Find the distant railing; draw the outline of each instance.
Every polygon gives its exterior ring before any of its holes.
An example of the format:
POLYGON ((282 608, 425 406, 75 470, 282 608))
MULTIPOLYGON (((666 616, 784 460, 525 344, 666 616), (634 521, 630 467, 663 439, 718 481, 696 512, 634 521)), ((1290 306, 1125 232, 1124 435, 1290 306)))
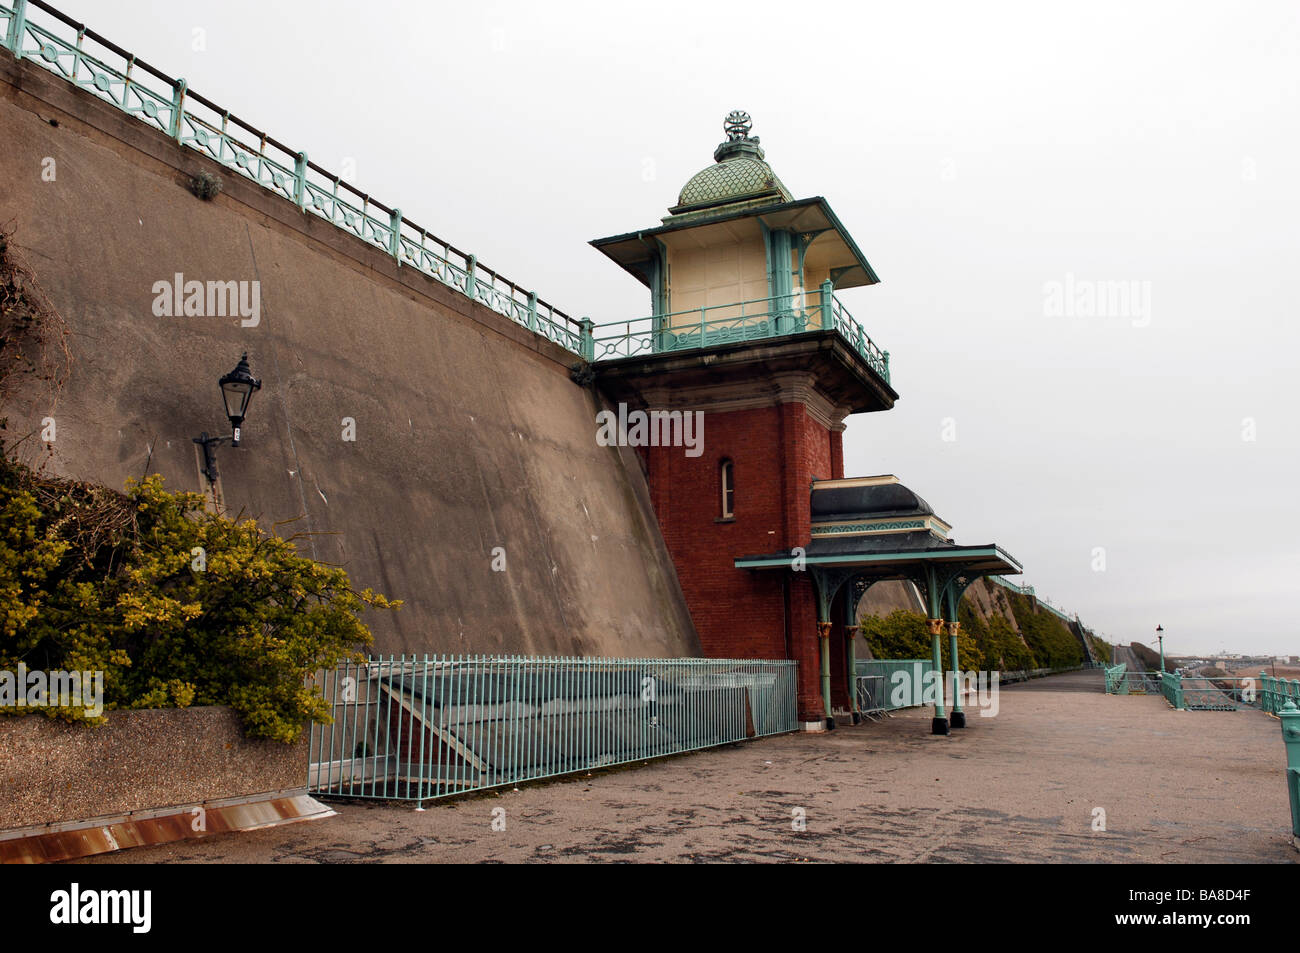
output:
POLYGON ((385 205, 308 160, 307 153, 294 150, 188 88, 185 80, 170 77, 41 0, 12 0, 12 5, 0 4, 0 35, 4 47, 20 59, 29 60, 238 174, 392 256, 399 265, 409 266, 584 358, 584 331, 589 345, 590 321, 575 319, 478 262, 475 256, 460 250, 403 216, 399 209, 385 205))
POLYGON ((889 711, 923 705, 923 689, 929 673, 933 671, 933 662, 929 659, 873 659, 857 661, 855 674, 858 696, 858 709, 863 712, 889 711), (906 677, 896 679, 895 675, 901 671, 906 677))
MULTIPOLYGON (((1175 709, 1228 711, 1252 707, 1270 711, 1270 705, 1280 705, 1290 696, 1273 683, 1286 681, 1251 677, 1184 674, 1180 671, 1168 672, 1127 672, 1125 663, 1106 669, 1106 693, 1111 694, 1150 694, 1158 691, 1175 709)), ((1300 698, 1300 682, 1295 682, 1295 690, 1300 698)))
POLYGON ((1162 694, 1164 690, 1160 673, 1154 672, 1120 670, 1124 663, 1107 670, 1107 693, 1117 695, 1147 695, 1162 694))
POLYGON ((1035 588, 1031 585, 1023 585, 1015 583, 1005 577, 998 575, 989 575, 989 580, 996 584, 1022 595, 1035 596, 1035 588))
POLYGON ((652 758, 797 730, 795 661, 454 656, 394 657, 343 666, 325 675, 324 692, 333 723, 311 726, 308 785, 313 794, 417 801, 652 758))
POLYGON ((835 330, 886 384, 890 379, 888 352, 880 350, 834 295, 829 280, 818 291, 770 297, 719 305, 707 305, 696 308, 595 325, 593 329, 593 360, 601 361, 721 346, 824 330, 835 330))
POLYGON ((1121 663, 1105 670, 1105 690, 1107 694, 1127 694, 1128 684, 1124 677, 1126 670, 1126 663, 1121 663))
POLYGON ((1072 616, 1052 603, 1046 597, 1038 596, 1033 585, 1022 585, 1015 583, 1000 575, 989 575, 989 579, 996 584, 1019 594, 1034 598, 1039 606, 1054 614, 1067 624, 1076 624, 1080 621, 1077 616, 1072 616))
POLYGON ((1250 677, 1193 675, 1181 674, 1180 685, 1185 708, 1192 710, 1236 710, 1243 707, 1261 707, 1258 680, 1250 677))

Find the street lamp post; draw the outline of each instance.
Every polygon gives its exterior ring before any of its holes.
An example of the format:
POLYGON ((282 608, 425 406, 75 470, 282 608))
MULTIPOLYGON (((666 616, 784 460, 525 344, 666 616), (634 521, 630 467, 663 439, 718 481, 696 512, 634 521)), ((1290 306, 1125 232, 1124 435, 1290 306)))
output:
POLYGON ((1160 670, 1163 675, 1165 669, 1163 646, 1163 627, 1158 624, 1156 630, 1156 632, 1159 644, 1160 658, 1160 670))

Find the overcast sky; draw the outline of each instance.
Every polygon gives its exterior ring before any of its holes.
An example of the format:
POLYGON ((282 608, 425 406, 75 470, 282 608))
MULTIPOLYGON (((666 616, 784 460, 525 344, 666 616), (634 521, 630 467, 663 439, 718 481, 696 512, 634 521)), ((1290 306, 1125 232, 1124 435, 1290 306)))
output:
POLYGON ((843 292, 841 299, 890 357, 899 402, 892 412, 850 417, 844 447, 848 475, 894 472, 952 523, 959 543, 998 542, 1024 563, 1026 582, 1113 640, 1150 642, 1162 623, 1169 652, 1251 651, 1300 654, 1295 516, 1300 450, 1296 372, 1300 359, 1300 6, 1293 2, 1153 3, 479 3, 55 0, 61 9, 331 170, 355 169, 353 183, 573 315, 614 321, 648 313, 646 290, 589 246, 587 240, 656 224, 689 176, 710 163, 728 110, 749 110, 771 165, 796 197, 825 195, 882 279, 881 285, 843 292), (1132 298, 1089 313, 1087 295, 1123 282, 1132 298))

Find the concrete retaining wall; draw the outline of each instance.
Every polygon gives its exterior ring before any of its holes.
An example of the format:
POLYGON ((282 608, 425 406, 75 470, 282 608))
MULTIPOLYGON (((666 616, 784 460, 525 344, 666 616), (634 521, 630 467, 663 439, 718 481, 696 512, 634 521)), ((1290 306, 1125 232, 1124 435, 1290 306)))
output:
POLYGON ((235 712, 225 707, 108 712, 108 724, 94 727, 70 724, 37 715, 0 717, 0 830, 72 822, 182 805, 305 789, 308 754, 306 736, 296 745, 244 739, 235 712))
MULTIPOLYGON (((358 588, 368 586, 407 603, 396 615, 371 615, 379 652, 492 652, 660 657, 698 654, 699 645, 633 453, 595 445, 597 395, 569 380, 572 355, 265 190, 228 172, 38 67, 0 54, 0 218, 71 328, 74 372, 57 406, 42 393, 6 410, 14 436, 38 432, 46 415, 58 423, 49 466, 53 472, 118 487, 147 470, 161 472, 171 489, 204 489, 195 435, 229 433, 216 383, 245 350, 264 387, 253 398, 240 450, 218 449, 222 494, 229 509, 312 534, 301 546, 311 556, 346 567, 358 588), (197 281, 260 281, 260 322, 247 328, 235 317, 160 317, 153 315, 154 284, 180 274, 197 281), (219 173, 226 187, 211 203, 194 198, 186 184, 201 169, 219 173), (496 547, 505 551, 506 572, 491 569, 496 547), (47 156, 55 161, 55 181, 41 178, 47 156), (355 441, 344 441, 344 417, 355 421, 355 441)), ((508 224, 508 207, 489 212, 508 224)), ((23 447, 44 452, 35 436, 23 447)))

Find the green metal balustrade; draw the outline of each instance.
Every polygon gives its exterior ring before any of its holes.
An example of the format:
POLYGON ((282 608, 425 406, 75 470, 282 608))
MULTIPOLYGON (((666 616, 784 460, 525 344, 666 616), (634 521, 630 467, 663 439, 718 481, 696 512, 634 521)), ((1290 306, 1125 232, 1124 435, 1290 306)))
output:
POLYGON ((1261 708, 1258 679, 1229 676, 1208 676, 1180 674, 1179 685, 1185 708, 1189 710, 1237 710, 1241 708, 1261 708))
POLYGON ((20 59, 31 61, 216 162, 231 172, 251 180, 392 256, 400 266, 412 267, 578 355, 582 353, 584 321, 573 318, 478 262, 475 256, 462 251, 403 216, 400 209, 383 204, 309 160, 306 152, 292 149, 190 89, 184 79, 174 79, 41 0, 17 0, 8 5, 0 2, 0 35, 4 47, 20 59))
POLYGON ((992 582, 1000 586, 1016 593, 1028 596, 1035 596, 1035 588, 1031 585, 1024 585, 1018 584, 1000 575, 989 575, 987 578, 992 582))
POLYGON ((1286 780, 1292 823, 1293 844, 1300 849, 1300 707, 1289 698, 1282 703, 1277 713, 1280 720, 1287 761, 1286 780))
POLYGON ((308 785, 313 794, 418 801, 631 762, 797 730, 795 661, 459 656, 388 657, 343 666, 324 675, 322 688, 333 722, 311 727, 308 785))
POLYGON ((1275 715, 1279 715, 1288 701, 1300 709, 1300 679, 1289 679, 1270 676, 1261 671, 1259 678, 1259 692, 1260 706, 1263 711, 1275 715))
POLYGON ((1164 694, 1165 688, 1160 672, 1128 671, 1125 662, 1105 669, 1105 679, 1106 693, 1116 695, 1145 695, 1164 694))
POLYGON ((34 63, 244 177, 388 254, 401 266, 413 268, 591 362, 667 350, 678 350, 822 329, 835 329, 886 383, 889 379, 888 353, 879 350, 825 284, 822 292, 810 292, 805 302, 795 295, 766 300, 761 315, 753 310, 763 301, 701 310, 693 328, 675 320, 682 315, 660 315, 631 322, 602 325, 602 329, 627 328, 622 334, 611 332, 595 338, 591 320, 573 318, 404 216, 399 208, 382 203, 309 160, 307 153, 287 146, 189 88, 184 79, 170 77, 42 0, 0 1, 0 42, 15 57, 34 63), (743 322, 727 315, 737 308, 749 310, 743 322))
POLYGON ((1186 709, 1180 675, 1172 672, 1162 671, 1160 675, 1161 692, 1167 701, 1176 709, 1186 709))
POLYGON ((1105 690, 1107 694, 1128 694, 1128 681, 1124 678, 1126 670, 1126 663, 1121 663, 1115 666, 1105 669, 1105 690))
POLYGON ((1079 623, 1078 618, 1067 613, 1057 607, 1044 597, 1037 596, 1035 589, 1032 585, 1020 585, 1000 575, 991 575, 986 578, 994 583, 1013 592, 1034 598, 1038 606, 1054 614, 1068 625, 1079 623))
POLYGON ((1158 690, 1175 709, 1231 711, 1246 708, 1257 708, 1275 714, 1286 701, 1293 698, 1300 699, 1300 681, 1271 678, 1261 673, 1260 678, 1222 675, 1196 675, 1179 672, 1127 672, 1125 662, 1105 670, 1106 693, 1111 694, 1151 694, 1158 690))
POLYGON ((879 349, 834 294, 830 282, 825 282, 820 289, 804 293, 783 295, 646 316, 627 321, 598 324, 593 327, 593 360, 603 361, 722 346, 818 331, 835 330, 883 381, 890 381, 889 353, 879 349))

